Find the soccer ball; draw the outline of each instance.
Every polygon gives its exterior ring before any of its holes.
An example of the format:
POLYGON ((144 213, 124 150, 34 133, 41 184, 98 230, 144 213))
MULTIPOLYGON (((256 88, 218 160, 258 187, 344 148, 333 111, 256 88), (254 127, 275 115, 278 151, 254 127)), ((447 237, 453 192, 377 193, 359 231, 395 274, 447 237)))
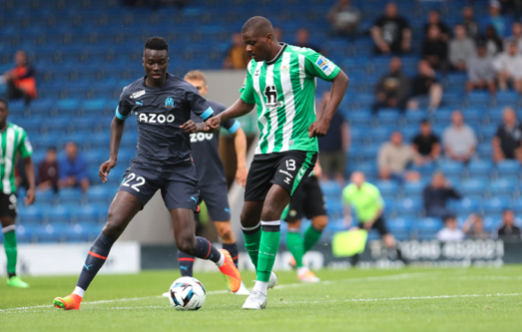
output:
POLYGON ((200 281, 194 278, 190 277, 182 277, 173 282, 169 290, 169 299, 174 308, 178 310, 196 310, 200 309, 203 305, 206 297, 206 292, 204 287, 200 281))

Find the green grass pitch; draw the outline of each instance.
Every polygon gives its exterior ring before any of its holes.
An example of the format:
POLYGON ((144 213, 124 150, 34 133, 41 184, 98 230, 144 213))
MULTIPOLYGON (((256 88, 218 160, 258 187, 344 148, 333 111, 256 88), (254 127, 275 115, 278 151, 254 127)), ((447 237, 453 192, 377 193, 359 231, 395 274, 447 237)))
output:
MULTIPOLYGON (((75 285, 76 277, 55 277, 25 278, 32 288, 24 290, 8 288, 4 281, 0 285, 0 332, 49 331, 155 331, 239 331, 243 332, 268 331, 434 331, 520 331, 522 314, 522 266, 506 266, 501 268, 439 269, 365 270, 324 270, 316 272, 323 282, 316 284, 298 284, 293 272, 279 272, 280 285, 270 291, 267 309, 260 311, 247 311, 240 309, 246 297, 229 294, 225 291, 222 276, 217 273, 196 273, 196 277, 202 281, 208 292, 205 305, 197 312, 183 312, 173 309, 166 298, 159 297, 178 276, 178 271, 151 271, 133 275, 101 275, 96 278, 86 295, 80 311, 62 311, 50 306, 54 297, 68 295, 75 285)), ((248 287, 254 278, 253 273, 244 273, 244 280, 248 287)))

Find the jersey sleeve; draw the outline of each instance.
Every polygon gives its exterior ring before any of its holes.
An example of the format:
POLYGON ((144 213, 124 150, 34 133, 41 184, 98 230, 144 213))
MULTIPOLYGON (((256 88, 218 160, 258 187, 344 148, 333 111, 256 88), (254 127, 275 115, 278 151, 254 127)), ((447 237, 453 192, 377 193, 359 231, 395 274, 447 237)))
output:
POLYGON ((243 85, 240 90, 241 96, 240 98, 246 103, 249 104, 255 104, 255 94, 254 96, 255 91, 254 90, 252 76, 250 72, 252 64, 252 62, 251 62, 248 67, 246 76, 245 77, 243 85))
POLYGON ((115 115, 118 119, 122 120, 126 120, 130 115, 132 110, 132 106, 128 99, 128 86, 124 87, 119 99, 118 105, 115 111, 115 115))
MULTIPOLYGON (((230 134, 234 134, 240 127, 241 126, 239 121, 235 119, 228 119, 230 120, 226 120, 221 123, 221 127, 225 128, 230 134)), ((217 115, 225 111, 226 107, 222 104, 214 103, 211 102, 211 105, 214 109, 215 115, 217 115)))
POLYGON ((33 152, 32 146, 26 133, 25 130, 22 129, 20 141, 18 148, 18 150, 22 158, 26 158, 32 156, 33 152))
POLYGON ((205 98, 200 95, 196 89, 191 85, 186 92, 186 99, 190 106, 192 112, 200 117, 204 122, 213 115, 214 115, 214 111, 205 98))
POLYGON ((332 81, 337 75, 340 71, 340 68, 328 59, 322 55, 314 51, 310 50, 305 53, 305 73, 313 77, 318 77, 326 81, 332 81))
POLYGON ((343 190, 342 195, 342 200, 345 205, 347 205, 351 204, 352 196, 352 191, 350 186, 348 186, 343 190))
POLYGON ((380 209, 384 208, 384 201, 378 188, 374 186, 373 189, 373 196, 372 194, 375 203, 377 207, 381 208, 380 209))

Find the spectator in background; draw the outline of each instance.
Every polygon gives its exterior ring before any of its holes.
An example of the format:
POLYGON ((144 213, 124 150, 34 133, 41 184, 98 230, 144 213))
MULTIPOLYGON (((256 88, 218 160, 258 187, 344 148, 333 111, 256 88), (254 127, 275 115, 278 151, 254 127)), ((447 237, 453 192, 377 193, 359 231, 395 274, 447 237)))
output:
POLYGON ((517 52, 522 55, 522 23, 518 22, 514 22, 512 26, 512 35, 504 40, 504 49, 508 49, 510 43, 515 43, 517 46, 517 52))
POLYGON ((442 97, 443 91, 442 86, 437 80, 435 71, 431 67, 429 63, 425 60, 420 60, 418 67, 419 73, 412 81, 412 98, 408 103, 408 109, 413 110, 419 109, 418 102, 414 97, 420 97, 429 96, 429 103, 428 108, 431 112, 435 110, 439 107, 442 97))
POLYGON ((467 36, 473 39, 474 40, 478 40, 479 36, 479 26, 475 20, 474 17, 474 11, 472 7, 468 6, 467 6, 465 7, 464 7, 462 12, 463 20, 461 24, 465 28, 467 36))
POLYGON ((360 14, 359 10, 355 7, 351 5, 351 0, 339 0, 330 10, 327 17, 335 34, 348 36, 349 38, 353 38, 357 33, 360 21, 360 14))
POLYGON ((227 52, 227 55, 223 63, 223 69, 246 69, 249 62, 250 62, 251 58, 246 50, 243 40, 240 33, 234 33, 232 37, 232 45, 227 52))
POLYGON ((312 49, 313 50, 319 53, 320 53, 320 48, 315 45, 309 43, 309 33, 307 29, 306 28, 302 28, 297 31, 296 35, 296 39, 295 46, 312 49))
POLYGON ((447 157, 455 161, 467 162, 474 156, 477 144, 477 139, 474 130, 464 123, 464 117, 460 111, 457 110, 452 113, 451 118, 452 125, 445 129, 443 136, 443 143, 446 156, 447 157))
POLYGON ((506 19, 502 16, 501 11, 501 5, 499 1, 495 0, 491 0, 489 4, 489 16, 484 19, 482 23, 482 27, 493 26, 498 36, 503 37, 507 35, 508 29, 508 23, 506 19))
POLYGON ((374 25, 371 29, 371 33, 375 44, 375 52, 378 54, 389 54, 391 53, 400 55, 411 51, 411 29, 407 20, 399 15, 397 5, 393 2, 389 2, 386 6, 384 15, 380 17, 376 20, 374 25))
POLYGON ((433 9, 428 12, 428 17, 427 24, 426 22, 423 29, 424 31, 424 38, 428 37, 430 27, 434 25, 438 27, 440 32, 441 38, 443 41, 447 42, 449 41, 450 31, 447 25, 441 21, 440 14, 437 10, 433 9))
POLYGON ((77 145, 73 142, 67 142, 65 149, 65 155, 59 163, 59 171, 60 177, 59 184, 60 188, 80 187, 84 193, 89 189, 89 182, 87 168, 87 164, 81 155, 79 154, 77 145))
POLYGON ((471 214, 466 220, 463 225, 463 231, 468 238, 485 240, 490 238, 490 234, 484 230, 484 226, 483 217, 479 215, 475 214, 471 214))
POLYGON ((468 74, 468 80, 466 84, 466 90, 470 92, 476 89, 488 89, 491 95, 495 95, 496 91, 495 76, 495 72, 493 66, 493 58, 488 55, 486 47, 483 42, 478 42, 477 47, 477 55, 471 58, 468 62, 468 66, 467 70, 468 74))
MULTIPOLYGON (((323 179, 329 179, 333 176, 338 182, 343 183, 345 182, 346 151, 348 150, 350 142, 349 126, 339 110, 333 114, 330 127, 325 136, 319 138, 318 142, 321 153, 319 160, 319 162, 323 171, 323 179)), ((330 99, 330 92, 325 92, 318 105, 318 115, 321 115, 330 99)))
POLYGON ((448 199, 461 199, 461 194, 454 189, 449 181, 445 178, 444 174, 440 172, 436 172, 432 177, 431 184, 425 187, 423 193, 424 205, 427 217, 443 217, 451 212, 447 208, 448 199))
POLYGON ((495 56, 502 52, 503 48, 503 43, 502 39, 498 36, 496 31, 493 26, 489 26, 486 28, 485 39, 486 47, 489 55, 491 56, 495 56))
POLYGON ((448 43, 443 38, 441 34, 440 30, 437 25, 430 25, 428 29, 427 37, 424 42, 422 48, 422 58, 427 61, 431 66, 431 67, 444 73, 446 73, 448 69, 448 43))
POLYGON ((35 69, 28 63, 26 55, 24 51, 20 50, 15 53, 15 67, 4 74, 4 80, 7 85, 7 96, 9 100, 19 99, 23 99, 26 105, 28 105, 32 99, 35 99, 37 94, 36 90, 35 69))
POLYGON ((414 163, 421 166, 422 160, 411 146, 403 144, 403 135, 398 131, 396 131, 391 134, 390 141, 383 144, 380 149, 378 155, 378 161, 379 175, 381 179, 386 180, 394 179, 400 182, 407 181, 418 181, 420 177, 419 173, 415 171, 411 171, 407 169, 410 164, 414 163))
POLYGON ((449 59, 451 66, 454 70, 460 71, 462 72, 467 70, 467 64, 471 58, 472 58, 476 55, 475 44, 473 40, 466 35, 466 31, 462 25, 456 25, 454 29, 454 37, 451 41, 449 45, 449 59))
POLYGON ((277 27, 275 27, 274 30, 274 34, 277 40, 281 42, 283 41, 283 32, 281 28, 277 27))
POLYGON ((427 120, 423 120, 420 125, 420 132, 413 139, 412 143, 412 147, 419 155, 423 160, 423 164, 428 164, 438 159, 441 151, 440 146, 440 140, 438 136, 432 132, 432 128, 431 123, 427 120))
POLYGON ((438 232, 436 236, 437 240, 443 242, 447 242, 462 241, 465 236, 464 232, 458 228, 458 224, 455 215, 450 214, 443 217, 444 223, 444 228, 438 232))
POLYGON ((518 123, 515 111, 510 107, 506 107, 503 112, 503 124, 499 125, 498 129, 492 142, 493 148, 493 158, 495 162, 499 162, 508 159, 512 160, 515 159, 522 163, 522 124, 518 123))
POLYGON ((47 150, 45 158, 38 166, 38 171, 37 184, 39 191, 44 191, 52 188, 55 192, 58 191, 59 174, 59 170, 57 160, 57 153, 55 148, 53 146, 47 150))
POLYGON ((513 87, 518 93, 522 93, 522 55, 518 53, 517 45, 514 43, 510 43, 506 52, 504 52, 495 57, 493 61, 493 67, 496 73, 499 87, 500 90, 508 90, 508 84, 512 83, 513 87))
POLYGON ((409 78, 402 72, 402 60, 398 57, 394 57, 390 60, 389 69, 390 67, 390 72, 382 76, 375 87, 376 101, 373 106, 373 112, 376 113, 381 108, 398 108, 403 112, 405 109, 408 95, 410 88, 409 78))
POLYGON ((521 239, 521 230, 515 223, 515 216, 513 210, 509 209, 505 209, 502 214, 502 225, 497 231, 497 237, 504 240, 508 239, 510 240, 517 239, 521 239))

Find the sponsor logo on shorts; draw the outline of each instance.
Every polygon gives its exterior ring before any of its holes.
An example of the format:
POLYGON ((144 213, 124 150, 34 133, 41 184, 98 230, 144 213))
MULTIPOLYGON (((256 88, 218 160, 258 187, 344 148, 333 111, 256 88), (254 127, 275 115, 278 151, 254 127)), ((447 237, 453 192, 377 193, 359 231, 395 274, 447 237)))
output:
POLYGON ((289 185, 290 185, 291 181, 291 178, 287 177, 288 178, 285 178, 284 182, 289 185))
POLYGON ((293 178, 293 175, 288 172, 284 170, 279 170, 279 172, 284 174, 291 178, 293 178))
POLYGON ((140 90, 142 91, 138 91, 134 93, 130 96, 131 99, 135 99, 140 97, 144 95, 145 95, 146 91, 144 90, 140 90))

